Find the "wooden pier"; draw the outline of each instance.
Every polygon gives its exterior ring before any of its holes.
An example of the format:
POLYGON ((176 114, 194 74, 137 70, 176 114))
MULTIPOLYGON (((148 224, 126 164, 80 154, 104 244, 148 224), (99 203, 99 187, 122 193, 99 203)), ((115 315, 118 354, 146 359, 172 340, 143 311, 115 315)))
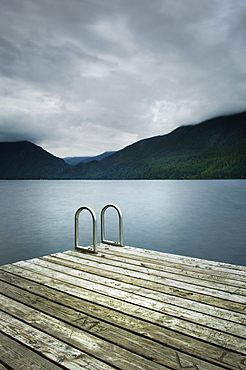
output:
POLYGON ((0 299, 1 310, 0 333, 0 369, 30 370, 41 369, 84 369, 97 370, 120 369, 130 370, 181 369, 215 370, 222 369, 233 369, 246 370, 246 267, 226 264, 129 247, 117 247, 100 244, 98 248, 98 254, 82 253, 75 250, 11 264, 0 267, 1 290, 0 299))

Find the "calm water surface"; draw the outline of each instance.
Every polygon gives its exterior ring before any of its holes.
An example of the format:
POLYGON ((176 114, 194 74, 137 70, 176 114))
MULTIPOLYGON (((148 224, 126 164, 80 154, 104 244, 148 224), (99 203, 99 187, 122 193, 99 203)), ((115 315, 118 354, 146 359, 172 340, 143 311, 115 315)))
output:
MULTIPOLYGON (((124 244, 142 248, 237 264, 246 265, 246 180, 173 180, 141 181, 35 181, 0 181, 0 265, 49 254, 74 248, 74 213, 81 205, 88 205, 95 210, 99 224, 99 218, 102 207, 108 203, 116 203, 121 209, 123 214, 124 230, 124 244)), ((91 221, 90 214, 83 210, 80 216, 80 245, 88 245, 92 244, 91 221)), ((118 240, 117 219, 115 210, 109 209, 105 212, 106 230, 106 239, 113 240, 118 240)), ((98 229, 98 243, 101 233, 98 229)))

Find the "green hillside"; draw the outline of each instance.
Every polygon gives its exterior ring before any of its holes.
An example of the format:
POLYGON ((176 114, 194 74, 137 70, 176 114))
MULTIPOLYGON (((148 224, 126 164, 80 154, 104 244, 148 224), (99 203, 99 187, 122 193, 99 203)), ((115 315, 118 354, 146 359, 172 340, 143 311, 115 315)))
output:
POLYGON ((86 164, 82 162, 76 166, 71 167, 62 172, 61 177, 75 179, 185 179, 246 178, 246 112, 237 114, 218 117, 201 123, 196 125, 182 126, 167 135, 158 136, 142 140, 133 144, 98 162, 94 161, 86 164))
POLYGON ((246 112, 237 114, 218 117, 195 125, 181 126, 168 134, 142 140, 131 145, 100 160, 96 160, 86 163, 82 163, 72 166, 68 164, 63 160, 54 156, 38 146, 27 141, 7 143, 0 143, 0 179, 125 179, 226 179, 230 178, 241 179, 246 179, 246 112))
POLYGON ((35 144, 27 141, 22 141, 18 142, 4 142, 0 143, 0 179, 28 179, 51 178, 56 176, 68 166, 63 160, 54 156, 35 144))

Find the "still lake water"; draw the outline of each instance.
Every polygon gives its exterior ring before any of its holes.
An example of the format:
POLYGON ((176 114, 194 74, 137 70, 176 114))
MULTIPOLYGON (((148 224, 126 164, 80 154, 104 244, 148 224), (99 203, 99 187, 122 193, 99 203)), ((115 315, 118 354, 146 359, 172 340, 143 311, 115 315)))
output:
MULTIPOLYGON (((115 203, 121 208, 123 215, 123 228, 124 244, 142 248, 236 264, 246 265, 246 180, 169 180, 83 181, 3 180, 0 184, 0 265, 68 250, 74 248, 74 213, 80 207, 86 205, 92 207, 97 215, 98 225, 98 242, 100 242, 100 211, 107 203, 115 203)), ((89 212, 83 211, 80 215, 80 245, 92 245, 92 224, 89 212)), ((113 208, 109 208, 105 214, 106 233, 105 238, 109 240, 118 240, 118 224, 117 213, 113 208)))

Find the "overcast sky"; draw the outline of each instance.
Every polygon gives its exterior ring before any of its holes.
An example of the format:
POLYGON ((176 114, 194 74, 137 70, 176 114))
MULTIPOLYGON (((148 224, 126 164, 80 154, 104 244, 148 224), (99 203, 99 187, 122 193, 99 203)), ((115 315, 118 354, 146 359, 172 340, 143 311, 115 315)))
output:
POLYGON ((197 123, 218 115, 238 112, 246 110, 246 0, 0 0, 0 141, 28 140, 42 146, 46 150, 59 157, 72 156, 97 155, 105 151, 118 150, 143 138, 166 134, 178 126, 185 124, 197 123))

